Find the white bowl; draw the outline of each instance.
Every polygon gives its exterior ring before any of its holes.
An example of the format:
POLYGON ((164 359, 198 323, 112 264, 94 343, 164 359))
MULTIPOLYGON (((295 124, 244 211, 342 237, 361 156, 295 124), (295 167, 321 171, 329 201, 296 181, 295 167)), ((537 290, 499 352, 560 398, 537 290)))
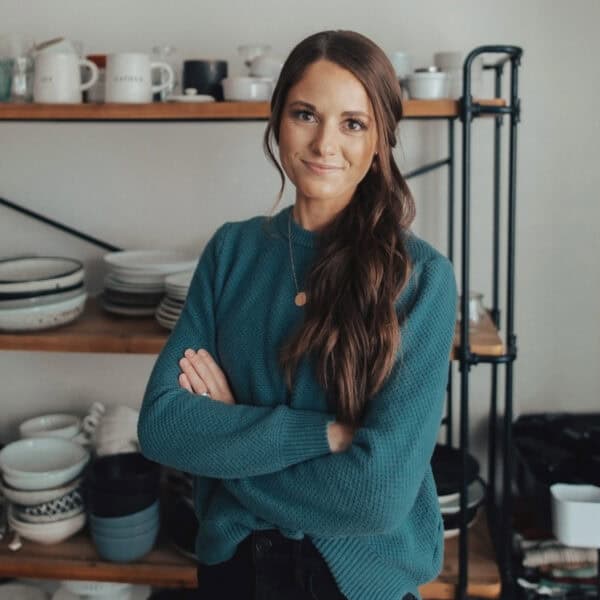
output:
MULTIPOLYGON (((485 488, 483 482, 477 478, 467 487, 467 504, 468 508, 472 508, 481 504, 485 497, 485 488)), ((447 499, 443 497, 439 498, 440 509, 441 513, 449 515, 458 513, 460 510, 460 493, 450 495, 447 499)))
POLYGON ((132 589, 132 584, 126 583, 106 582, 102 581, 68 580, 63 580, 62 585, 71 592, 80 596, 93 596, 94 598, 107 597, 113 598, 117 593, 121 594, 132 589))
POLYGON ((448 97, 448 88, 449 82, 447 74, 442 72, 419 72, 410 74, 406 80, 408 91, 411 98, 416 99, 439 99, 448 97))
POLYGON ((15 488, 23 490, 40 490, 60 486, 73 479, 80 474, 89 459, 90 453, 76 442, 62 438, 48 438, 40 437, 20 440, 9 444, 0 451, 0 468, 3 472, 6 483, 15 488))
POLYGON ((273 89, 273 81, 267 78, 249 77, 232 77, 221 80, 225 100, 232 101, 266 101, 270 100, 273 89))
POLYGON ((282 69, 284 62, 280 57, 268 54, 261 54, 253 59, 250 64, 249 73, 253 77, 277 79, 282 69))
POLYGON ((69 439, 74 437, 81 431, 81 421, 79 417, 69 414, 49 414, 32 418, 25 421, 19 425, 19 431, 21 438, 40 437, 60 437, 69 439))
POLYGON ((82 263, 74 259, 59 257, 20 257, 16 258, 0 260, 0 293, 31 293, 52 290, 58 291, 81 282, 84 276, 84 269, 82 263))
POLYGON ((59 326, 75 320, 83 312, 87 295, 84 291, 74 298, 51 304, 38 306, 0 310, 0 330, 11 331, 31 331, 49 328, 59 326))
POLYGON ((550 488, 552 503, 552 513, 553 531, 558 540, 568 546, 592 548, 600 548, 600 487, 592 485, 560 484, 554 484, 550 488))
POLYGON ((22 490, 14 488, 8 485, 0 479, 0 491, 7 500, 23 506, 34 506, 57 499, 67 494, 81 485, 82 479, 79 477, 62 486, 41 490, 22 490))
POLYGON ((70 537, 79 531, 84 527, 86 520, 86 516, 85 511, 79 514, 70 518, 50 523, 27 523, 17 519, 14 515, 11 507, 9 507, 8 516, 8 520, 10 527, 22 537, 41 544, 47 545, 59 543, 70 537))

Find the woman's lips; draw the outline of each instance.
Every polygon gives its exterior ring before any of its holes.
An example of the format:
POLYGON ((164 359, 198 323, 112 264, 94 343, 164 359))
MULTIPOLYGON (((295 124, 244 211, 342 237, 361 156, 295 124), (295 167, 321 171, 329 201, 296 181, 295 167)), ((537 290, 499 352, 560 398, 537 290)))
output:
POLYGON ((302 160, 303 164, 311 171, 317 174, 326 174, 337 171, 343 168, 335 165, 329 165, 311 162, 302 160))

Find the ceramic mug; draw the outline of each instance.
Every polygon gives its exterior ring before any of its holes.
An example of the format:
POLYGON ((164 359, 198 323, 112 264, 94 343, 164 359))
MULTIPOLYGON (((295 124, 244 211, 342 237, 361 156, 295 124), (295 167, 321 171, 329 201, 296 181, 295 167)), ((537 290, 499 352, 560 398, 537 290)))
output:
POLYGON ((42 52, 35 56, 35 63, 33 93, 34 102, 43 103, 66 103, 73 104, 82 102, 82 91, 86 90, 96 83, 99 74, 97 66, 89 60, 81 59, 75 54, 69 54, 42 52), (92 76, 82 84, 80 70, 81 66, 89 68, 92 76))
POLYGON ((166 62, 151 62, 148 54, 138 53, 120 53, 108 55, 106 65, 105 101, 115 103, 151 103, 154 94, 173 86, 174 76, 173 68, 166 62), (159 69, 163 71, 167 77, 160 77, 161 83, 152 86, 152 71, 159 69))

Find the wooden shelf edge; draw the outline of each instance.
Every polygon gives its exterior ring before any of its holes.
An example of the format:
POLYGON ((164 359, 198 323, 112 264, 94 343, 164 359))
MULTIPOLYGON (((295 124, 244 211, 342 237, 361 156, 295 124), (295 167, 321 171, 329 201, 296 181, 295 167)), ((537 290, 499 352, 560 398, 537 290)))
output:
MULTIPOLYGON (((73 323, 53 329, 27 332, 0 332, 0 350, 25 351, 45 351, 66 352, 159 354, 170 332, 159 326, 152 317, 137 319, 111 315, 102 310, 95 298, 90 298, 87 302, 83 315, 73 323)), ((472 332, 470 337, 471 351, 478 354, 489 356, 499 356, 505 352, 505 348, 492 321, 486 313, 477 331, 472 332)), ((459 340, 458 325, 451 358, 456 359, 459 340)))
MULTIPOLYGON (((180 103, 167 102, 143 104, 33 104, 0 103, 0 121, 191 121, 214 120, 267 120, 270 113, 270 106, 268 102, 238 102, 180 103)), ((403 102, 404 118, 451 118, 459 116, 459 101, 454 99, 441 99, 437 100, 407 100, 403 102)), ((474 101, 485 106, 506 106, 504 99, 483 99, 474 101)))

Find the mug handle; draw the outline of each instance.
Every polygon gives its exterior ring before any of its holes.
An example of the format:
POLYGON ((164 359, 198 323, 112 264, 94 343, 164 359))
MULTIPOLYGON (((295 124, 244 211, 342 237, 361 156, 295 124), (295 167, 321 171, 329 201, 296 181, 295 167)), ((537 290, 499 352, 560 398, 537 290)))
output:
POLYGON ((88 89, 94 85, 97 81, 99 76, 99 70, 96 64, 89 60, 85 59, 80 59, 79 64, 90 69, 91 73, 91 78, 85 82, 80 85, 80 90, 84 91, 88 89))
POLYGON ((166 71, 168 76, 166 81, 156 85, 152 85, 152 94, 159 92, 168 88, 173 85, 174 79, 174 73, 172 67, 168 63, 160 62, 152 62, 150 65, 151 70, 160 69, 166 71))

